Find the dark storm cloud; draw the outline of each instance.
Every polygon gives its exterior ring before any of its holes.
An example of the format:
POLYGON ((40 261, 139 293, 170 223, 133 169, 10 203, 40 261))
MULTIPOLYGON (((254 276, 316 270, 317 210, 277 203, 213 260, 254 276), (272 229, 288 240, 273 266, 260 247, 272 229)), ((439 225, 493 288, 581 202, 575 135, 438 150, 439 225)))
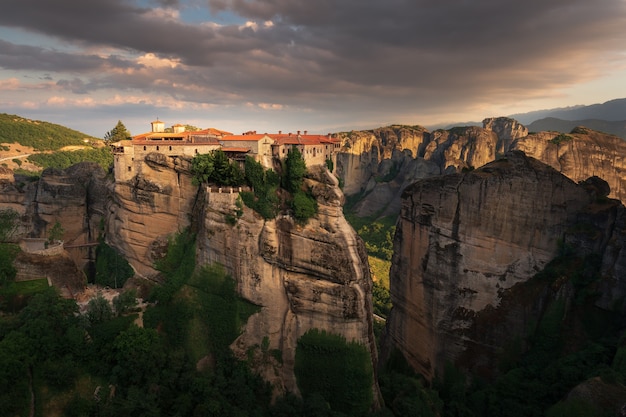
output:
POLYGON ((79 55, 60 52, 50 51, 43 48, 25 45, 18 45, 0 40, 0 68, 12 70, 59 71, 75 71, 80 72, 98 69, 102 69, 105 63, 103 58, 93 55, 79 55))
MULTIPOLYGON (((328 0, 306 1, 284 0, 207 0, 213 13, 230 12, 256 22, 258 28, 189 24, 167 14, 167 10, 155 10, 122 0, 5 0, 0 25, 25 29, 86 46, 108 46, 180 60, 187 68, 158 68, 153 73, 111 74, 94 83, 86 82, 75 91, 106 85, 152 90, 158 88, 180 99, 219 102, 244 100, 314 106, 317 100, 339 108, 348 105, 365 107, 367 103, 387 100, 397 106, 436 106, 450 101, 469 102, 490 96, 493 100, 564 85, 595 76, 602 68, 597 62, 623 50, 626 39, 626 2, 622 0, 603 0, 599 3, 586 0, 447 0, 328 0), (194 88, 179 88, 182 83, 191 83, 194 88), (272 20, 273 26, 263 27, 264 20, 272 20)), ((64 54, 34 49, 17 51, 4 41, 0 46, 0 66, 12 69, 75 70, 106 65, 97 57, 64 54)), ((152 4, 181 8, 184 1, 154 0, 152 4)), ((116 68, 130 64, 106 62, 116 68)))

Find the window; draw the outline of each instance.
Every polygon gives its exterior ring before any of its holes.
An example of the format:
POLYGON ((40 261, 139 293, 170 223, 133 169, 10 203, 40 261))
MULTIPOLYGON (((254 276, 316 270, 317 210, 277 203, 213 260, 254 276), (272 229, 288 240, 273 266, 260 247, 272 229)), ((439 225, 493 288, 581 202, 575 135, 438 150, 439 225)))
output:
POLYGON ((133 170, 132 169, 131 166, 128 166, 128 170, 129 172, 133 170))
POLYGON ((172 151, 172 146, 169 146, 169 151, 172 151))
POLYGON ((159 150, 159 146, 157 144, 156 148, 157 152, 159 150))
POLYGON ((146 147, 144 144, 143 149, 145 151, 146 151, 146 147))

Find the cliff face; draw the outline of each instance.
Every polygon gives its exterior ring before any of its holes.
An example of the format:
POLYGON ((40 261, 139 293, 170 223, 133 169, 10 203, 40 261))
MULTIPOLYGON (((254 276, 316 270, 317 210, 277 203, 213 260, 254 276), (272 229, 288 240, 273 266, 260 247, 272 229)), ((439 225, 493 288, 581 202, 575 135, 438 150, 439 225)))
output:
POLYGON ((597 252, 605 254, 603 268, 607 277, 604 300, 597 303, 607 306, 624 296, 624 244, 620 222, 624 207, 613 201, 602 207, 596 202, 603 194, 602 180, 590 181, 584 186, 576 184, 553 169, 519 152, 511 152, 504 158, 468 173, 450 175, 419 181, 405 190, 394 242, 394 254, 390 276, 393 309, 388 320, 385 354, 397 347, 417 371, 430 379, 449 361, 459 367, 488 375, 495 373, 498 353, 513 337, 518 336, 539 319, 549 297, 567 297, 569 287, 545 288, 529 297, 523 285, 559 253, 559 240, 589 253, 597 252), (585 224, 584 232, 576 231, 580 224, 585 224))
POLYGON ((581 181, 591 176, 597 176, 607 181, 611 189, 610 197, 626 201, 626 142, 619 137, 583 128, 577 128, 571 133, 563 135, 553 132, 540 132, 519 138, 512 143, 511 149, 522 150, 528 155, 540 160, 575 181, 581 181))
POLYGON ((429 132, 422 128, 393 126, 370 131, 352 132, 343 135, 341 152, 337 156, 337 174, 342 180, 347 195, 362 195, 354 209, 359 216, 384 215, 397 215, 400 209, 400 197, 403 190, 414 181, 445 173, 459 172, 481 166, 496 159, 498 155, 514 150, 522 150, 528 155, 548 164, 575 181, 580 181, 592 176, 601 177, 608 182, 612 190, 611 197, 626 201, 625 166, 626 143, 621 138, 583 128, 577 128, 573 133, 562 136, 555 132, 541 132, 529 135, 525 127, 513 119, 501 117, 484 119, 482 128, 471 126, 429 132))
POLYGON ((96 238, 100 222, 105 212, 105 203, 107 199, 105 171, 96 164, 84 162, 73 166, 65 170, 45 169, 37 182, 18 176, 8 175, 0 183, 0 204, 4 207, 13 209, 21 215, 21 222, 18 231, 18 237, 47 237, 47 232, 58 221, 64 230, 63 239, 68 245, 89 242, 96 238))
POLYGON ((190 218, 197 194, 198 186, 193 186, 189 172, 190 158, 170 157, 157 153, 146 155, 145 163, 141 164, 138 172, 130 181, 111 184, 111 199, 108 205, 107 241, 122 252, 139 275, 150 278, 158 273, 153 267, 155 261, 164 255, 167 245, 168 236, 181 231, 190 224, 190 218))
POLYGON ((50 230, 58 221, 64 231, 62 238, 69 254, 81 270, 90 259, 89 249, 73 248, 70 247, 96 241, 101 225, 106 213, 105 206, 108 198, 106 173, 98 164, 85 162, 73 166, 65 170, 45 169, 37 182, 19 176, 7 175, 0 183, 0 206, 13 209, 20 214, 19 225, 15 238, 26 237, 36 237, 47 238, 50 230))
POLYGON ((348 340, 355 340, 368 346, 376 363, 376 351, 372 327, 371 282, 364 245, 342 215, 343 195, 339 189, 336 178, 323 169, 313 171, 306 181, 318 201, 319 213, 305 225, 296 224, 291 217, 282 217, 266 222, 250 209, 244 207, 242 215, 233 226, 225 221, 226 217, 235 215, 237 194, 209 193, 198 246, 199 262, 206 263, 218 262, 224 265, 237 281, 240 295, 261 307, 261 311, 250 318, 243 333, 233 345, 235 352, 244 358, 250 346, 261 346, 264 337, 269 337, 269 348, 282 351, 282 363, 257 361, 257 369, 280 390, 298 392, 293 370, 297 340, 309 329, 315 328, 343 335, 348 340))
POLYGON ((319 213, 305 225, 296 224, 291 217, 282 216, 267 222, 250 209, 237 203, 238 193, 225 189, 221 192, 199 189, 191 184, 188 160, 152 154, 136 176, 129 182, 115 184, 113 202, 109 205, 108 242, 126 254, 134 268, 145 276, 155 275, 152 262, 163 254, 169 236, 192 224, 197 234, 197 261, 199 265, 221 263, 236 281, 239 295, 262 308, 250 318, 242 334, 231 347, 243 359, 251 352, 256 353, 255 368, 280 391, 298 392, 294 374, 295 351, 298 338, 311 328, 329 331, 369 346, 374 364, 377 356, 372 328, 371 281, 363 243, 346 221, 342 214, 343 197, 335 177, 322 168, 312 169, 306 183, 318 201, 319 213), (269 342, 268 348, 282 351, 282 364, 270 357, 261 358, 263 352, 253 347, 263 345, 265 337, 269 342))

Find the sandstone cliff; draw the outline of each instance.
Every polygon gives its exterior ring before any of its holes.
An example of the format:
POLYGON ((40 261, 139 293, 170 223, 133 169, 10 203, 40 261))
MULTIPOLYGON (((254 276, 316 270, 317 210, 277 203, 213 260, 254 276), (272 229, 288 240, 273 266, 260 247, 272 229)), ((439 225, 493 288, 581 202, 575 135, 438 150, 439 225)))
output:
POLYGON ((183 230, 190 224, 192 210, 197 196, 198 187, 193 185, 189 171, 191 160, 187 157, 169 157, 159 153, 151 153, 146 156, 145 163, 139 164, 140 170, 130 181, 116 182, 110 185, 111 198, 108 204, 106 231, 108 243, 122 252, 139 275, 148 278, 152 278, 158 273, 154 268, 154 262, 164 255, 167 245, 168 237, 183 230))
POLYGON ((603 280, 597 285, 602 295, 597 301, 598 307, 609 308, 626 295, 625 263, 624 207, 615 200, 607 200, 608 186, 599 178, 578 185, 550 167, 519 152, 510 152, 503 158, 471 172, 442 176, 417 182, 405 190, 394 242, 394 254, 390 276, 393 309, 388 320, 384 352, 387 356, 392 349, 398 349, 406 358, 412 367, 429 379, 442 370, 446 362, 488 376, 497 371, 498 352, 515 337, 521 337, 542 315, 551 299, 573 296, 572 284, 566 279, 529 290, 525 284, 567 245, 582 254, 599 253, 602 257, 603 280))
POLYGON ((21 176, 7 175, 0 183, 0 206, 13 209, 20 214, 19 225, 15 238, 26 237, 48 237, 48 233, 55 223, 59 222, 64 231, 62 238, 74 262, 81 270, 90 259, 89 248, 70 248, 75 246, 96 241, 106 212, 105 207, 107 199, 106 174, 98 164, 85 162, 73 166, 65 170, 49 169, 44 170, 39 180, 33 181, 21 176))
POLYGON ((484 119, 482 127, 468 126, 430 132, 418 126, 392 126, 378 129, 340 134, 342 141, 341 151, 337 156, 337 173, 344 185, 346 195, 357 197, 358 202, 353 208, 360 217, 388 215, 396 216, 400 209, 400 197, 403 190, 414 181, 436 175, 476 168, 496 159, 497 156, 512 150, 520 150, 550 165, 575 181, 580 181, 594 175, 605 179, 611 187, 611 197, 626 201, 624 156, 626 151, 626 142, 618 137, 584 128, 576 128, 571 134, 561 135, 556 132, 542 132, 530 134, 524 126, 510 118, 501 117, 484 119))
POLYGON ((297 340, 309 329, 315 328, 343 335, 346 339, 359 341, 369 348, 374 364, 377 358, 372 326, 371 283, 364 245, 342 215, 343 195, 339 189, 337 179, 322 167, 311 169, 305 184, 312 189, 319 206, 319 213, 305 225, 296 224, 290 216, 280 216, 274 220, 266 221, 246 207, 234 226, 225 221, 226 217, 235 213, 237 194, 208 193, 204 219, 198 241, 198 261, 204 263, 220 262, 236 278, 240 295, 259 306, 262 310, 249 319, 243 333, 233 345, 235 352, 243 358, 251 346, 260 346, 265 336, 269 338, 269 348, 282 351, 282 364, 275 362, 257 362, 257 369, 280 391, 298 392, 293 370, 297 340))
POLYGON ((296 224, 292 217, 283 215, 267 222, 246 206, 237 206, 238 192, 209 190, 192 185, 188 159, 150 154, 133 180, 114 184, 106 237, 109 243, 122 251, 140 274, 147 277, 155 276, 154 261, 163 255, 168 236, 192 225, 196 235, 198 265, 220 263, 236 281, 239 295, 262 308, 250 318, 242 334, 232 346, 235 353, 244 358, 262 344, 266 337, 270 348, 282 351, 282 363, 268 358, 254 362, 257 370, 274 385, 277 392, 285 391, 298 392, 294 374, 295 349, 298 338, 310 329, 315 328, 343 335, 346 339, 359 341, 369 348, 375 365, 377 356, 372 327, 371 282, 364 245, 342 215, 343 198, 336 178, 324 168, 311 169, 305 184, 313 191, 319 207, 319 213, 304 225, 296 224))
POLYGON ((513 142, 510 149, 522 150, 528 155, 540 160, 556 169, 563 174, 575 181, 581 181, 591 176, 597 176, 607 181, 611 189, 610 197, 626 202, 626 141, 619 137, 580 127, 567 134, 561 134, 554 132, 540 132, 519 138, 513 142))

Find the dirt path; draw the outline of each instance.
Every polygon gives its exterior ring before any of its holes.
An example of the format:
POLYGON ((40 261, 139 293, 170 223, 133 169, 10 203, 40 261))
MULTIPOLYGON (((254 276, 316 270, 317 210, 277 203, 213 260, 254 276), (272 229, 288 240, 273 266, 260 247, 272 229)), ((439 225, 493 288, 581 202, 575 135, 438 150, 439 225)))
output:
POLYGON ((0 158, 0 161, 10 160, 22 158, 26 158, 32 155, 33 154, 20 154, 22 155, 17 155, 6 157, 0 158))

